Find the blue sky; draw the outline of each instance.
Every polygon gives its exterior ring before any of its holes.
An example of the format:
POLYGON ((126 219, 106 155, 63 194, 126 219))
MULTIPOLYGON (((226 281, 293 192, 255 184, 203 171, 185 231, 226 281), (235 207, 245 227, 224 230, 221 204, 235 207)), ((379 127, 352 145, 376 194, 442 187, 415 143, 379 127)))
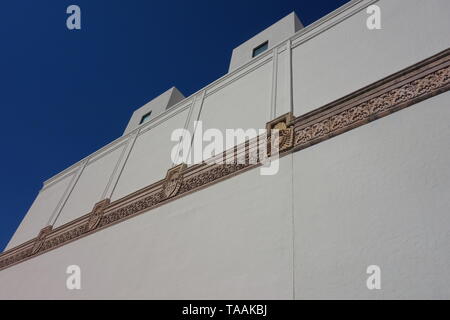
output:
POLYGON ((247 0, 163 1, 126 0, 16 0, 2 3, 0 13, 0 101, 2 124, 1 128, 2 144, 0 198, 0 251, 4 248, 22 220, 45 180, 103 146, 121 135, 133 111, 174 85, 188 96, 226 73, 232 49, 294 10, 305 25, 308 25, 347 2, 348 0, 247 0), (80 6, 82 14, 82 30, 70 32, 66 27, 66 8, 72 4, 80 6))

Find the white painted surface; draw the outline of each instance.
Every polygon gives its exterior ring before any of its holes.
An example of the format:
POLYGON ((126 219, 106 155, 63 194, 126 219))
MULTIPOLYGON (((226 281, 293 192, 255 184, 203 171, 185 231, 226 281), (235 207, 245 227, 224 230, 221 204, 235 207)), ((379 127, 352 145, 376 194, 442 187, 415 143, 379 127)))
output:
POLYGON ((225 129, 234 129, 241 128, 246 130, 250 128, 259 129, 265 128, 265 123, 271 119, 270 111, 272 80, 272 62, 268 61, 251 72, 236 80, 232 81, 225 87, 213 93, 205 98, 201 112, 200 119, 203 123, 204 130, 211 128, 219 129, 225 135, 225 129))
POLYGON ((299 30, 303 28, 303 26, 296 14, 293 12, 288 15, 277 22, 235 48, 233 50, 229 68, 229 72, 231 72, 242 66, 253 59, 253 49, 266 42, 268 42, 268 50, 270 50, 281 42, 293 35, 299 30))
POLYGON ((189 111, 187 109, 174 115, 161 124, 157 125, 149 130, 141 133, 138 136, 113 193, 112 200, 115 200, 157 181, 164 178, 168 169, 172 167, 172 163, 170 154, 172 149, 177 143, 170 140, 172 131, 179 128, 183 128, 189 111))
POLYGON ((107 185, 116 164, 123 149, 124 145, 122 145, 110 152, 95 159, 91 162, 87 164, 63 208, 55 223, 54 228, 62 225, 90 212, 96 203, 100 201, 106 185, 107 185))
POLYGON ((446 195, 450 192, 449 155, 450 113, 447 104, 450 94, 446 93, 282 159, 279 174, 271 177, 261 177, 257 168, 60 248, 0 272, 0 299, 26 298, 63 299, 91 298, 208 299, 292 299, 295 284, 295 299, 314 298, 374 299, 385 298, 450 298, 450 277, 447 272, 450 261, 449 200, 446 195), (65 267, 77 263, 82 269, 82 291, 68 291, 65 287, 65 267), (380 265, 382 273, 382 291, 371 291, 366 288, 366 267, 373 264, 380 265), (294 250, 291 230, 295 230, 294 250))
POLYGON ((273 118, 287 113, 291 111, 288 102, 288 98, 286 92, 286 86, 288 85, 287 78, 287 73, 291 70, 287 68, 288 64, 288 59, 287 50, 285 50, 278 54, 277 70, 276 85, 276 95, 275 100, 276 98, 275 111, 274 109, 275 114, 273 118))
POLYGON ((445 93, 384 118, 294 154, 295 270, 296 299, 450 299, 450 274, 447 269, 450 264, 450 157, 450 109, 448 104, 450 93, 445 93), (378 265, 381 269, 381 290, 367 290, 366 285, 366 268, 370 265, 378 265))
POLYGON ((67 175, 45 189, 41 190, 27 213, 18 228, 5 250, 12 248, 36 237, 39 233, 41 229, 47 226, 49 221, 57 208, 75 174, 75 171, 71 174, 67 175))
POLYGON ((152 119, 156 117, 185 98, 183 94, 175 87, 173 87, 168 90, 150 101, 143 106, 136 110, 134 112, 124 132, 124 136, 125 135, 131 132, 140 126, 141 124, 142 117, 150 112, 151 112, 149 119, 152 119))
POLYGON ((366 20, 369 15, 363 10, 313 38, 294 48, 292 53, 293 73, 293 92, 294 114, 298 116, 313 110, 348 94, 450 47, 450 20, 448 16, 450 9, 450 1, 444 0, 384 0, 375 2, 381 9, 382 30, 369 30, 366 26, 366 20))
POLYGON ((292 267, 291 188, 291 156, 281 161, 281 171, 279 175, 264 178, 266 183, 260 184, 259 170, 253 170, 173 202, 45 254, 0 272, 0 299, 38 298, 43 299, 115 298, 132 299, 231 299, 289 299, 292 295, 292 267), (66 290, 66 267, 73 264, 79 265, 82 273, 82 289, 78 291, 66 290))
MULTIPOLYGON (((293 171, 290 156, 282 160, 281 174, 274 177, 261 177, 258 170, 254 170, 76 242, 0 272, 0 298, 256 298, 292 298, 295 284, 295 298, 411 298, 449 298, 450 279, 444 272, 449 263, 448 200, 448 143, 450 116, 448 110, 449 93, 447 93, 295 154, 293 171), (86 285, 80 293, 65 291, 65 266, 78 263, 84 270, 86 285), (365 289, 365 269, 368 264, 379 264, 382 269, 382 292, 376 292, 365 289), (295 251, 292 247, 292 201, 295 201, 295 251)), ((374 1, 354 1, 342 12, 332 16, 322 24, 303 30, 292 37, 292 62, 294 114, 298 116, 439 52, 449 46, 449 2, 444 0, 419 1, 383 0, 376 3, 382 8, 382 30, 370 31, 365 28, 365 10, 353 15, 353 11, 374 1)), ((58 225, 88 212, 104 190, 112 193, 112 201, 162 179, 171 166, 170 151, 174 145, 169 139, 173 129, 186 127, 192 130, 194 120, 201 119, 205 128, 262 128, 275 116, 289 111, 290 87, 290 60, 284 43, 280 46, 274 75, 272 50, 225 76, 141 126, 141 132, 124 159, 119 159, 119 149, 85 168, 57 220, 58 225), (106 186, 115 167, 117 184, 106 186)), ((35 237, 57 209, 70 185, 70 177, 50 186, 59 176, 48 181, 9 244, 10 248, 35 237)), ((133 136, 127 134, 93 155, 109 151, 133 136)), ((78 167, 79 163, 60 174, 66 175, 78 167)))

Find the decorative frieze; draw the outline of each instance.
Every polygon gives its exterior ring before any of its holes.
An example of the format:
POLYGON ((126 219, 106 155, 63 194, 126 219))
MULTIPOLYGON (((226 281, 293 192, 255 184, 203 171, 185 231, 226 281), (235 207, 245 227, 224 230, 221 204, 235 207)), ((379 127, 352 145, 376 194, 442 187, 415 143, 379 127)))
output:
POLYGON ((33 255, 39 252, 39 251, 43 245, 48 234, 49 235, 51 232, 53 227, 51 226, 47 226, 40 231, 37 237, 34 242, 33 246, 31 250, 31 255, 33 255))
POLYGON ((93 210, 90 215, 89 219, 87 223, 87 226, 85 231, 88 232, 94 230, 98 225, 103 215, 106 208, 109 204, 111 200, 107 198, 99 202, 95 205, 93 210))
POLYGON ((336 111, 330 113, 310 123, 303 125, 309 119, 305 118, 302 122, 298 119, 295 126, 295 146, 298 150, 304 146, 308 146, 315 141, 321 141, 325 138, 329 138, 363 124, 381 117, 439 93, 440 89, 448 90, 448 86, 450 82, 450 66, 443 66, 443 67, 423 77, 397 87, 391 87, 381 91, 378 95, 350 104, 344 108, 336 108, 336 111))
POLYGON ((294 118, 293 113, 289 112, 271 121, 266 124, 266 129, 268 137, 267 142, 268 140, 269 144, 267 150, 271 151, 270 145, 273 144, 278 147, 278 152, 284 152, 293 147, 294 141, 294 131, 292 126, 294 118), (272 136, 273 130, 278 130, 278 137, 273 139, 272 140, 272 136))
MULTIPOLYGON (((450 89, 450 49, 439 54, 314 111, 296 118, 290 112, 267 123, 266 127, 270 136, 271 129, 279 129, 279 147, 281 156, 297 151, 330 138, 438 94, 450 89)), ((168 170, 165 179, 151 185, 113 202, 106 199, 96 204, 90 213, 55 229, 49 226, 41 230, 36 238, 0 254, 0 269, 3 269, 103 229, 111 225, 145 212, 190 193, 260 165, 248 159, 261 159, 258 146, 261 139, 257 138, 245 143, 245 163, 235 162, 230 164, 206 163, 197 164, 188 168, 183 164, 168 170)), ((237 154, 238 148, 234 148, 234 160, 243 154, 237 154)))

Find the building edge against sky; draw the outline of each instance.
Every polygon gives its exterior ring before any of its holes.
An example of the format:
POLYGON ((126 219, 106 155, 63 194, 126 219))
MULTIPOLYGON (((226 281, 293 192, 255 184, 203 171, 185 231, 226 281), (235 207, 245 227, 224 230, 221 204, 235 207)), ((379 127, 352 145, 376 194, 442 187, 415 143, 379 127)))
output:
MULTIPOLYGON (((439 95, 414 100, 413 106, 282 158, 278 175, 264 178, 254 169, 174 200, 140 215, 19 263, 0 271, 0 298, 266 298, 450 298, 450 276, 447 272, 450 237, 448 231, 450 202, 444 195, 450 191, 448 135, 450 115, 448 92, 439 89, 439 95), (83 290, 74 293, 65 289, 65 267, 77 263, 83 270, 83 290), (380 265, 383 275, 383 290, 370 292, 365 285, 367 265, 380 265), (117 278, 114 288, 108 281, 117 278)), ((296 117, 310 121, 325 106, 343 97, 449 49, 448 39, 450 3, 444 0, 421 1, 353 0, 305 29, 293 13, 233 50, 229 73, 186 99, 175 87, 135 111, 123 136, 45 182, 42 189, 7 247, 7 251, 26 242, 35 251, 39 232, 49 224, 56 230, 85 217, 102 200, 130 202, 134 193, 165 178, 170 167, 171 132, 179 127, 193 131, 194 120, 202 120, 205 128, 264 128, 267 123, 290 112, 296 117), (382 30, 368 30, 366 7, 376 3, 382 11, 382 30)), ((405 76, 396 76, 394 85, 407 84, 405 76)))

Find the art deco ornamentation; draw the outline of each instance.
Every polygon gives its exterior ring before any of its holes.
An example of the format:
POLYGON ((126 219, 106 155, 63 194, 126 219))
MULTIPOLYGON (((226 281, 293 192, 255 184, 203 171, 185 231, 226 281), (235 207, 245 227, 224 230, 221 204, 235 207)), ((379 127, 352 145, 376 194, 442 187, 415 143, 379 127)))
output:
MULTIPOLYGON (((266 130, 280 129, 279 143, 281 156, 297 151, 402 109, 450 89, 450 50, 446 50, 441 53, 345 97, 307 114, 296 118, 290 112, 267 123, 266 130)), ((168 201, 175 200, 174 196, 180 196, 196 191, 257 166, 248 162, 242 164, 236 162, 229 164, 204 163, 195 165, 188 168, 183 164, 168 170, 166 178, 160 181, 111 203, 106 199, 96 204, 91 213, 55 229, 49 226, 41 230, 37 238, 26 242, 1 254, 0 259, 0 269, 3 269, 90 234, 88 231, 95 232, 131 217, 148 211, 168 201)), ((250 158, 261 158, 255 145, 260 142, 252 142, 254 145, 245 145, 250 152, 245 154, 246 160, 250 158)), ((235 160, 238 155, 235 148, 235 160)))
POLYGON ((202 187, 215 181, 230 175, 249 166, 249 164, 239 164, 221 164, 211 165, 207 166, 207 169, 203 170, 199 173, 195 175, 188 177, 183 184, 179 190, 179 194, 182 194, 198 188, 202 187))
POLYGON ((31 254, 33 255, 39 252, 39 251, 42 247, 45 241, 46 237, 50 234, 52 230, 52 226, 47 226, 40 231, 37 237, 31 250, 31 254))
POLYGON ((267 149, 269 155, 271 150, 270 146, 272 143, 276 146, 278 146, 278 150, 280 153, 289 149, 293 146, 294 138, 293 140, 294 134, 293 128, 292 126, 294 118, 293 114, 290 112, 283 115, 267 123, 266 126, 269 144, 267 149), (272 130, 278 130, 278 139, 271 139, 272 130))
POLYGON ((91 231, 97 227, 100 222, 100 221, 103 216, 105 208, 110 204, 110 199, 107 198, 97 203, 94 207, 93 211, 92 211, 87 224, 86 232, 87 232, 91 231))
POLYGON ((348 130, 365 123, 371 120, 395 111, 402 107, 406 107, 414 103, 416 99, 426 98, 434 95, 436 90, 448 86, 450 82, 450 66, 447 66, 424 77, 385 92, 366 101, 348 107, 341 110, 321 119, 302 128, 300 121, 296 124, 295 133, 295 146, 308 145, 316 140, 320 140, 329 136, 333 136, 335 132, 348 130))
POLYGON ((181 186, 183 178, 183 171, 186 167, 186 164, 181 164, 168 170, 162 190, 163 197, 166 199, 175 196, 178 192, 181 186))

